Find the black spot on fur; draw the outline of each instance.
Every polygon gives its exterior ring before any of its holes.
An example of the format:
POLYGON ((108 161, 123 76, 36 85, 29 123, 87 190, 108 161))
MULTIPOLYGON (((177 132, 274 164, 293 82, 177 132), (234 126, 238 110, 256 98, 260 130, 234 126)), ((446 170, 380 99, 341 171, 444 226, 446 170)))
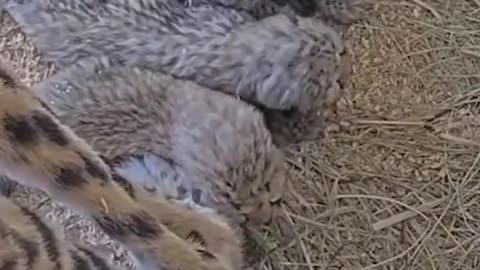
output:
POLYGON ((88 182, 81 174, 80 170, 76 169, 64 168, 59 168, 58 173, 55 178, 54 181, 66 188, 72 188, 81 186, 88 183, 88 182))
POLYGON ((73 250, 70 250, 69 253, 72 259, 74 270, 86 270, 91 269, 91 268, 86 259, 81 256, 80 255, 79 253, 73 250))
POLYGON ((109 180, 109 174, 101 167, 93 161, 80 154, 79 155, 85 163, 85 168, 86 170, 91 176, 102 179, 102 180, 107 181, 109 180))
POLYGON ((230 193, 226 192, 222 192, 224 193, 221 193, 221 196, 225 197, 227 200, 231 200, 232 197, 231 197, 230 193))
POLYGON ((131 183, 123 177, 116 173, 112 172, 112 178, 117 184, 125 190, 132 199, 134 199, 136 198, 135 194, 134 189, 131 183))
POLYGON ((117 238, 122 238, 129 235, 133 235, 137 236, 141 238, 153 238, 157 237, 162 233, 162 229, 159 224, 157 224, 152 216, 145 212, 136 213, 128 214, 120 220, 114 219, 108 216, 94 217, 94 219, 97 223, 106 233, 112 237, 117 238))
POLYGON ((271 183, 270 182, 266 182, 265 187, 266 191, 269 192, 271 191, 271 183))
POLYGON ((9 230, 9 234, 18 244, 19 248, 20 248, 25 252, 26 260, 26 265, 25 265, 27 269, 32 269, 34 263, 38 257, 39 253, 38 247, 37 243, 25 238, 18 233, 18 232, 13 229, 9 230))
POLYGON ((54 264, 54 268, 51 270, 60 270, 61 268, 60 257, 60 253, 56 237, 50 228, 35 214, 27 209, 22 207, 21 209, 24 215, 28 217, 41 235, 45 248, 50 259, 54 264))
POLYGON ((201 200, 201 190, 197 188, 194 188, 192 191, 192 198, 195 203, 199 204, 201 200))
POLYGON ((0 194, 5 197, 10 197, 15 190, 18 185, 18 183, 12 180, 6 176, 0 176, 0 194))
POLYGON ((279 198, 279 199, 271 201, 270 200, 271 204, 271 205, 276 206, 280 206, 283 201, 282 198, 279 198))
POLYGON ((231 201, 232 206, 236 209, 239 210, 241 209, 242 205, 241 203, 233 201, 231 201))
POLYGON ((203 246, 206 247, 207 245, 205 239, 198 231, 194 230, 187 235, 186 239, 191 241, 192 242, 198 243, 203 246))
POLYGON ((4 128, 12 140, 13 140, 21 144, 32 144, 38 140, 38 135, 37 131, 34 126, 30 123, 27 118, 20 116, 13 117, 7 114, 2 120, 4 128))
POLYGON ((106 263, 104 259, 98 256, 89 250, 84 248, 78 247, 80 251, 81 251, 89 258, 92 263, 96 268, 96 270, 109 270, 112 268, 110 268, 108 263, 106 263))
POLYGON ((344 89, 344 85, 342 81, 340 80, 335 81, 337 82, 340 89, 344 89))
POLYGON ((213 254, 206 250, 202 249, 198 249, 196 250, 202 258, 203 259, 208 260, 212 260, 217 258, 213 255, 213 254))
POLYGON ((58 124, 53 121, 51 117, 39 111, 35 111, 32 116, 32 118, 36 126, 43 132, 47 139, 48 139, 52 142, 61 146, 64 146, 68 144, 68 140, 62 130, 60 129, 58 124))

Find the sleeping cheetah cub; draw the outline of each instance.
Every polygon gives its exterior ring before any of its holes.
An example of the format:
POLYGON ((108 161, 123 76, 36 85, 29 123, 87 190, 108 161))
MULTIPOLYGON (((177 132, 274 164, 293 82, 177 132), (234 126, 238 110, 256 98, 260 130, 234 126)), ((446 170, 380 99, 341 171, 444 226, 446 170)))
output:
POLYGON ((244 12, 213 5, 203 5, 193 8, 186 8, 176 1, 133 0, 117 1, 95 1, 36 0, 21 2, 7 9, 47 59, 63 69, 86 57, 104 55, 116 60, 122 65, 133 65, 158 71, 195 82, 205 87, 240 97, 250 103, 277 110, 300 109, 304 111, 312 107, 322 107, 322 98, 331 87, 338 83, 338 74, 343 64, 342 56, 345 52, 344 44, 337 32, 320 21, 309 18, 297 18, 295 22, 281 13, 258 21, 244 12))
MULTIPOLYGON (((230 96, 204 88, 192 82, 175 79, 169 75, 137 68, 116 66, 104 57, 83 60, 69 68, 52 76, 34 88, 44 101, 49 103, 59 118, 123 173, 126 178, 133 181, 154 168, 159 157, 173 162, 179 177, 173 178, 175 190, 169 191, 176 200, 192 199, 194 203, 216 209, 233 220, 236 224, 244 222, 246 217, 252 224, 264 224, 275 216, 280 201, 287 172, 284 158, 280 150, 274 146, 261 114, 251 106, 230 96), (125 169, 127 162, 132 162, 129 169, 125 169)), ((172 190, 167 185, 159 190, 172 190)))
MULTIPOLYGON (((51 109, 15 78, 3 63, 0 70, 0 173, 21 184, 41 189, 55 199, 85 214, 110 236, 125 245, 135 256, 139 264, 137 269, 147 270, 160 269, 189 269, 194 270, 203 269, 240 270, 242 260, 239 238, 223 219, 213 213, 204 214, 163 200, 152 200, 140 194, 141 190, 132 185, 124 185, 125 180, 111 170, 93 150, 69 128, 60 122, 51 109)), ((78 270, 118 269, 93 250, 75 243, 67 242, 51 228, 35 213, 16 204, 5 196, 0 196, 0 269, 16 269, 43 270, 47 269, 78 270)), ((9 181, 3 176, 0 186, 1 194, 8 195, 9 181)))
POLYGON ((186 8, 175 1, 127 0, 118 2, 47 0, 34 0, 16 4, 7 9, 44 55, 62 69, 66 68, 86 57, 105 55, 118 61, 119 65, 134 65, 170 74, 177 78, 191 80, 205 87, 239 97, 265 111, 266 122, 273 133, 273 141, 280 146, 320 137, 324 130, 324 111, 331 110, 328 96, 339 96, 341 91, 337 90, 342 84, 343 72, 351 67, 343 42, 337 32, 317 19, 299 17, 293 21, 281 13, 258 21, 244 12, 215 5, 202 5, 186 8))

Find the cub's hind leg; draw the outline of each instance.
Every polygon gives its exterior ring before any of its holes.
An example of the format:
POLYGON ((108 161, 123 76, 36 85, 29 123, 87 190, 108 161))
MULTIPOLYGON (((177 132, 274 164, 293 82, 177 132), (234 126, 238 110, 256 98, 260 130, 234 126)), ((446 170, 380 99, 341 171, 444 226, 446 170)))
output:
POLYGON ((197 249, 168 230, 159 217, 154 217, 112 180, 110 170, 92 149, 69 128, 61 124, 51 111, 35 97, 31 91, 17 82, 0 68, 0 171, 12 179, 22 184, 41 189, 55 199, 60 201, 71 207, 81 210, 90 217, 111 237, 120 241, 136 255, 142 262, 140 269, 182 269, 186 270, 209 269, 230 269, 230 266, 223 264, 213 255, 197 249))
POLYGON ((238 230, 233 230, 230 225, 219 215, 215 213, 207 213, 192 209, 186 209, 184 206, 163 201, 145 201, 141 203, 149 212, 156 216, 164 217, 164 222, 170 230, 183 239, 190 241, 199 245, 198 251, 202 253, 206 256, 213 255, 224 265, 231 265, 233 269, 240 270, 242 266, 242 251, 241 247, 242 243, 240 238, 241 232, 238 230))
POLYGON ((210 254, 214 255, 218 260, 227 265, 231 265, 233 269, 237 270, 241 269, 243 259, 241 246, 242 246, 241 232, 239 227, 230 223, 213 209, 197 205, 191 207, 175 200, 170 201, 159 199, 158 194, 147 191, 143 185, 123 178, 124 172, 120 171, 114 170, 113 175, 113 179, 134 198, 139 202, 143 209, 157 217, 162 217, 162 221, 168 228, 171 231, 181 238, 197 246, 197 250, 205 255, 210 254))

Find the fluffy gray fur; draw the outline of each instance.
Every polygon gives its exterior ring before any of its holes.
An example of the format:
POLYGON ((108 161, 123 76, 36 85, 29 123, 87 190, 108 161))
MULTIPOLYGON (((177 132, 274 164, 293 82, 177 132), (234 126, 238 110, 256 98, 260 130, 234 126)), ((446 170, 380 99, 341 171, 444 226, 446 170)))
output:
POLYGON ((281 109, 304 108, 317 103, 318 96, 336 82, 336 56, 344 51, 343 45, 337 33, 319 21, 300 18, 296 24, 284 15, 269 17, 257 22, 246 13, 214 5, 208 5, 186 8, 176 1, 134 0, 107 1, 87 0, 34 0, 10 6, 9 11, 20 24, 36 46, 46 55, 47 59, 64 68, 85 57, 105 55, 123 64, 130 64, 171 74, 178 78, 192 80, 205 87, 235 95, 254 104, 259 104, 271 109, 281 109), (314 84, 319 90, 306 90, 314 84), (322 68, 316 68, 319 59, 322 63, 322 68), (324 59, 334 59, 332 64, 324 59), (312 92, 316 93, 312 101, 312 92))
POLYGON ((42 82, 34 88, 42 99, 50 104, 60 119, 109 160, 151 154, 174 162, 185 189, 194 194, 197 189, 200 195, 199 203, 216 209, 240 222, 244 214, 255 222, 266 222, 272 217, 273 204, 280 199, 286 172, 282 154, 272 143, 270 133, 265 126, 262 115, 251 106, 230 96, 204 88, 192 82, 175 79, 168 75, 136 68, 116 67, 106 58, 86 59, 42 82))

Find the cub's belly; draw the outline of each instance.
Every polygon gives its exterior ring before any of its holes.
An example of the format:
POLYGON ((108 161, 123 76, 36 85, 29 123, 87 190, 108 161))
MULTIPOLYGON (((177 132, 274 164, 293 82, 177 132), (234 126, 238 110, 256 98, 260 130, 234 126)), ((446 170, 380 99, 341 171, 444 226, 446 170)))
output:
POLYGON ((156 155, 147 153, 141 156, 130 157, 118 164, 113 168, 119 175, 130 181, 133 185, 143 187, 144 194, 154 199, 165 199, 178 202, 188 207, 199 211, 216 212, 212 205, 207 198, 210 188, 206 182, 204 186, 192 186, 192 182, 182 176, 181 169, 171 161, 156 155))

